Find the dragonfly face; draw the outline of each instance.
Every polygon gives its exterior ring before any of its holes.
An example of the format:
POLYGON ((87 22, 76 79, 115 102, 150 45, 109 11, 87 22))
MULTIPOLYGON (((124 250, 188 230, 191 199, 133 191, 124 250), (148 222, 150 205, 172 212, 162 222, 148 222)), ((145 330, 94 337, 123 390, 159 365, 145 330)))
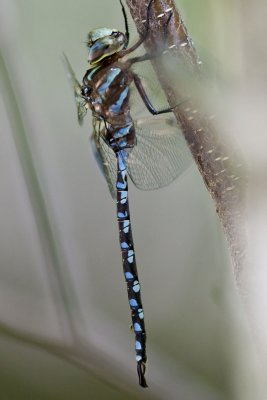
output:
POLYGON ((116 29, 100 28, 101 29, 96 29, 88 33, 88 46, 89 52, 88 61, 93 65, 94 65, 100 62, 105 58, 109 57, 114 54, 121 50, 124 45, 126 41, 126 38, 124 34, 116 29))

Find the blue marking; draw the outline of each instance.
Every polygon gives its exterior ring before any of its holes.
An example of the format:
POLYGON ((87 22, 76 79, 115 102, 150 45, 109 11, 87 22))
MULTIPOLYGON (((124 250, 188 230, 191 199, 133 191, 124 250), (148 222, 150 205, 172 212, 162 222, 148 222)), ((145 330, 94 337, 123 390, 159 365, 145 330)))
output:
POLYGON ((123 220, 123 231, 124 233, 128 233, 129 232, 129 228, 130 222, 129 220, 125 220, 124 222, 123 220))
POLYGON ((124 170, 120 170, 119 173, 121 177, 122 180, 125 181, 126 181, 126 167, 124 170))
POLYGON ((132 123, 127 125, 124 127, 122 127, 112 136, 116 139, 120 138, 127 135, 128 134, 129 134, 130 129, 131 129, 133 125, 132 123))
POLYGON ((125 189, 127 188, 126 173, 126 169, 124 170, 119 170, 118 175, 117 181, 116 185, 117 189, 125 189))
POLYGON ((144 316, 143 309, 139 308, 141 309, 138 309, 138 314, 140 319, 144 319, 144 316))
POLYGON ((138 281, 134 281, 133 287, 133 291, 136 293, 138 293, 140 290, 140 285, 138 281))
POLYGON ((138 362, 142 360, 142 357, 139 355, 136 356, 136 361, 138 362))
POLYGON ((125 275, 126 280, 131 280, 135 277, 134 276, 132 273, 128 272, 126 272, 125 275))
POLYGON ((118 212, 117 216, 120 220, 121 219, 128 217, 128 212, 126 211, 124 212, 118 212))
POLYGON ((128 143, 126 138, 122 138, 124 139, 120 139, 118 143, 119 147, 122 148, 126 147, 128 143))
POLYGON ((111 68, 110 72, 108 73, 107 80, 98 88, 98 92, 99 92, 101 96, 103 96, 108 87, 109 87, 114 80, 119 74, 122 71, 118 68, 111 68))
POLYGON ((127 159, 129 155, 128 152, 124 150, 120 150, 119 152, 120 156, 124 158, 124 160, 128 160, 127 159))
POLYGON ((128 192, 126 191, 121 191, 120 194, 120 204, 125 204, 127 200, 127 196, 128 192))
POLYGON ((126 153, 122 151, 121 150, 118 154, 118 158, 119 164, 118 163, 119 170, 120 172, 124 172, 126 169, 126 158, 123 153, 126 153))
POLYGON ((138 305, 136 300, 134 299, 130 299, 129 302, 130 306, 133 307, 137 307, 138 305))
POLYGON ((127 259, 129 263, 133 263, 134 253, 134 251, 133 250, 129 250, 128 253, 128 258, 127 259))
POLYGON ((142 346, 140 342, 138 341, 136 341, 135 344, 135 349, 137 350, 141 350, 142 348, 142 346))
POLYGON ((125 88, 121 93, 118 99, 114 104, 109 107, 109 110, 112 112, 117 113, 121 111, 121 106, 122 108, 123 103, 127 96, 130 88, 126 87, 125 88))
POLYGON ((106 50, 106 44, 101 41, 97 41, 89 47, 89 58, 93 59, 91 58, 95 53, 97 54, 100 50, 102 53, 104 53, 102 52, 106 50))
POLYGON ((121 249, 123 249, 124 250, 129 248, 129 247, 128 243, 124 242, 122 242, 121 245, 121 249))
POLYGON ((139 323, 134 323, 134 331, 137 332, 141 332, 142 330, 142 329, 139 323))
POLYGON ((117 183, 116 185, 117 189, 126 189, 127 188, 127 184, 125 180, 124 182, 117 182, 117 183))
POLYGON ((87 79, 90 80, 92 79, 92 77, 96 71, 101 67, 99 66, 98 66, 94 68, 89 70, 89 72, 87 76, 87 79))

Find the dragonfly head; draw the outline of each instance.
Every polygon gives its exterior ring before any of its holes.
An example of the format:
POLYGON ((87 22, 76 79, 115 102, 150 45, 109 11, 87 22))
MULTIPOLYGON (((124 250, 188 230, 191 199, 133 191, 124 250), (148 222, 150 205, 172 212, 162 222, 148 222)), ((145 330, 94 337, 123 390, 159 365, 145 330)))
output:
POLYGON ((126 41, 125 35, 117 30, 113 29, 104 28, 100 28, 92 31, 88 33, 88 39, 87 43, 89 51, 88 61, 93 65, 98 63, 104 59, 118 52, 122 48, 126 41))

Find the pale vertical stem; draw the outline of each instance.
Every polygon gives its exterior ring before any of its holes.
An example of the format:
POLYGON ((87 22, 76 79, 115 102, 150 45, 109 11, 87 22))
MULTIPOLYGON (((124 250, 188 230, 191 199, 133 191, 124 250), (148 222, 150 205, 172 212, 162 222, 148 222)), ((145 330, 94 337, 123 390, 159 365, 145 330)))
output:
MULTIPOLYGON (((201 63, 180 14, 172 0, 154 0, 151 16, 149 38, 144 45, 148 52, 152 52, 157 44, 162 38, 162 30, 164 19, 158 17, 163 13, 167 14, 172 10, 173 16, 168 27, 168 36, 167 43, 170 48, 172 59, 181 65, 181 60, 187 75, 187 79, 178 74, 174 78, 170 76, 160 57, 152 62, 153 66, 170 105, 178 104, 188 98, 190 99, 182 106, 175 108, 174 113, 179 124, 207 188, 215 203, 216 209, 224 229, 232 258, 233 267, 237 283, 239 283, 239 276, 243 268, 245 247, 244 207, 245 199, 245 179, 242 175, 241 163, 234 151, 229 152, 229 147, 224 143, 223 138, 211 121, 211 116, 201 110, 201 106, 194 98, 194 83, 198 84, 201 79, 201 63)), ((138 30, 142 32, 143 24, 146 14, 147 0, 127 0, 127 4, 138 30)))

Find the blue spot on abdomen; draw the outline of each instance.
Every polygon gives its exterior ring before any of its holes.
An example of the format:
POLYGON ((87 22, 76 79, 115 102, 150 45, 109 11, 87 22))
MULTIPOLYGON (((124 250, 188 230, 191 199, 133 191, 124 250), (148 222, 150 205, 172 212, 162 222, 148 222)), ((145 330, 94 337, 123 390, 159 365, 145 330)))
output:
POLYGON ((118 212, 117 216, 120 220, 121 219, 128 217, 128 215, 127 211, 123 212, 118 212))
POLYGON ((141 343, 138 341, 136 341, 135 346, 136 350, 141 350, 142 348, 141 343))
POLYGON ((126 280, 130 280, 134 279, 134 277, 132 273, 128 272, 126 272, 125 275, 126 280))
POLYGON ((129 302, 130 306, 133 307, 137 307, 138 305, 136 300, 134 299, 130 299, 129 302))
POLYGON ((135 323, 134 326, 134 331, 137 332, 141 332, 142 331, 141 327, 139 323, 135 323))
POLYGON ((138 281, 135 281, 133 285, 133 290, 136 294, 137 293, 140 291, 140 285, 138 281))

